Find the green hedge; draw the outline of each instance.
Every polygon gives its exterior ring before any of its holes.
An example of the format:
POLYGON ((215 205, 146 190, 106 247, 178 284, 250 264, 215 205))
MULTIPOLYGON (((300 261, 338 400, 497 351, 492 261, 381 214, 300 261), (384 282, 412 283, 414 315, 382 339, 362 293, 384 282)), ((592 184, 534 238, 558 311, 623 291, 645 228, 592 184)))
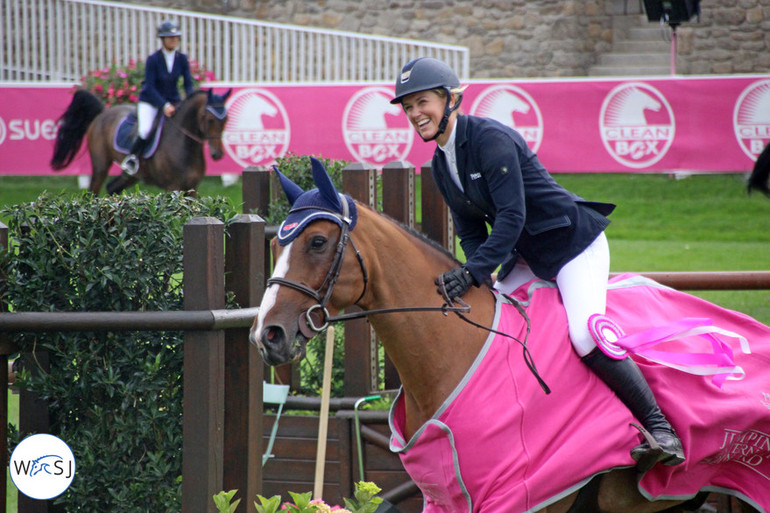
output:
MULTIPOLYGON (((17 383, 48 400, 52 432, 70 444, 77 461, 77 473, 70 488, 56 500, 67 512, 156 512, 179 511, 181 498, 182 398, 182 337, 180 332, 83 332, 75 333, 18 333, 12 339, 24 351, 49 351, 51 368, 45 373, 22 369, 17 383)), ((76 197, 42 195, 36 202, 10 207, 1 212, 9 227, 11 245, 0 257, 0 271, 8 276, 4 298, 14 311, 103 311, 182 310, 182 225, 193 216, 212 216, 229 223, 236 213, 223 198, 192 199, 178 194, 140 195, 98 198, 86 193, 76 197)))

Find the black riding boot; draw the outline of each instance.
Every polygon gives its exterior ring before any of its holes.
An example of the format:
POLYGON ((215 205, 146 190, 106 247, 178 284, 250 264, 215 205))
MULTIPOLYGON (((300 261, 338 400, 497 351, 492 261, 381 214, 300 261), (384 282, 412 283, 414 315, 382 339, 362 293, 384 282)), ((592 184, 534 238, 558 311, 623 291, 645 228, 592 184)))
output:
POLYGON ((677 465, 685 460, 682 443, 658 406, 652 391, 635 362, 629 356, 622 360, 612 359, 597 348, 581 359, 587 366, 610 387, 651 435, 656 444, 645 442, 631 450, 631 456, 638 464, 640 471, 646 471, 658 462, 668 465, 677 465))
POLYGON ((127 174, 132 176, 137 173, 139 166, 139 159, 146 145, 147 140, 137 136, 133 143, 129 154, 124 159, 121 164, 121 169, 127 174))

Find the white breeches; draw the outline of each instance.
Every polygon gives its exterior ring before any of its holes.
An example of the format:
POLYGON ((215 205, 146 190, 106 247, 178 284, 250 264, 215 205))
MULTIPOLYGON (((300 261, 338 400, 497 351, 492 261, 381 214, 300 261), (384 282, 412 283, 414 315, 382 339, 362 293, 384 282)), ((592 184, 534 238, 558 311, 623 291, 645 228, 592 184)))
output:
POLYGON ((142 139, 146 139, 149 137, 152 127, 153 122, 159 110, 151 104, 146 102, 138 102, 137 107, 137 115, 138 125, 137 123, 138 134, 142 139))
MULTIPOLYGON (((556 276, 556 282, 562 298, 568 321, 570 339, 575 350, 579 356, 583 357, 595 348, 596 344, 588 328, 588 318, 594 314, 605 315, 606 307, 607 283, 609 276, 610 255, 606 235, 602 232, 584 251, 565 265, 556 276)), ((494 288, 505 293, 510 293, 523 284, 537 278, 526 263, 520 258, 512 271, 502 280, 495 283, 494 288)))

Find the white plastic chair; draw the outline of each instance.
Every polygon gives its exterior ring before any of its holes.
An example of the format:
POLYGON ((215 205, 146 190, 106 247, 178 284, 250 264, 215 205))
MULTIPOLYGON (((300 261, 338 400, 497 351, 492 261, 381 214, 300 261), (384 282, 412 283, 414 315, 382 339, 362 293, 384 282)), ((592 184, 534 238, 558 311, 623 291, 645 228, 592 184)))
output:
POLYGON ((287 385, 271 384, 263 381, 263 403, 268 404, 277 405, 278 407, 267 447, 263 456, 262 463, 263 467, 269 459, 275 456, 272 451, 278 428, 280 416, 284 405, 288 396, 290 387, 287 385))

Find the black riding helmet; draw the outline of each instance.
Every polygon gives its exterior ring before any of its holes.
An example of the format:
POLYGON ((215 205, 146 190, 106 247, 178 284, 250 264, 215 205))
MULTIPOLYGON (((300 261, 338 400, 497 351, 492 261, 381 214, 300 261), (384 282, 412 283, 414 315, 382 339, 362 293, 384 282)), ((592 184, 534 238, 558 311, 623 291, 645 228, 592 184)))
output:
POLYGON ((462 100, 462 93, 458 94, 457 102, 452 108, 450 105, 452 90, 460 88, 460 82, 458 76, 448 65, 441 61, 430 57, 422 57, 411 60, 404 65, 396 82, 395 98, 390 101, 391 104, 401 104, 404 97, 416 92, 440 88, 446 90, 447 94, 445 110, 437 131, 435 135, 426 141, 433 140, 444 132, 448 123, 451 113, 459 107, 462 100))
POLYGON ((164 20, 158 25, 157 30, 157 37, 161 38, 166 37, 172 37, 181 36, 182 32, 179 27, 178 23, 172 20, 164 20))

